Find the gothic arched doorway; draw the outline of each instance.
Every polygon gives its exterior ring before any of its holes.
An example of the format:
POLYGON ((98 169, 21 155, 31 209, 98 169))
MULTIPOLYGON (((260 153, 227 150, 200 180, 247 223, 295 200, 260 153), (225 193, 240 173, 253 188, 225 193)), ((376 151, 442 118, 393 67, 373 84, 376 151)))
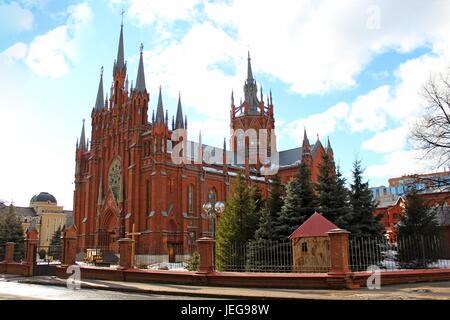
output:
POLYGON ((118 252, 118 238, 119 225, 117 215, 110 210, 108 210, 101 215, 100 224, 98 234, 98 246, 104 250, 114 252, 118 252))

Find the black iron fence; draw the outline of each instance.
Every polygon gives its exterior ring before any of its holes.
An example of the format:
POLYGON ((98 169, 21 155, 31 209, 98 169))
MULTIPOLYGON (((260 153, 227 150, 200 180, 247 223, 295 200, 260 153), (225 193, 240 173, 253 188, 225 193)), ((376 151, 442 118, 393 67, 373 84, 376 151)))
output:
POLYGON ((0 244, 0 262, 4 261, 5 259, 5 244, 0 244))
POLYGON ((63 251, 62 245, 52 245, 48 246, 37 246, 36 249, 36 263, 37 265, 54 264, 60 264, 62 259, 63 251))
POLYGON ((78 248, 76 259, 77 262, 85 263, 89 265, 94 265, 103 267, 112 266, 118 265, 120 256, 117 248, 109 245, 105 246, 99 246, 91 245, 86 247, 78 248))
POLYGON ((25 256, 26 248, 25 242, 23 239, 15 243, 13 255, 15 263, 16 262, 21 262, 25 260, 25 256))
POLYGON ((449 245, 445 238, 438 234, 436 235, 429 235, 399 236, 394 244, 389 242, 384 238, 364 237, 350 238, 349 244, 350 269, 355 272, 360 271, 366 271, 370 266, 375 266, 383 270, 393 271, 397 270, 414 269, 450 268, 450 256, 449 245))
POLYGON ((216 267, 218 271, 231 272, 293 272, 295 268, 293 267, 292 246, 291 241, 268 241, 252 241, 245 243, 232 243, 222 246, 216 246, 215 251, 215 255, 216 267))
POLYGON ((195 247, 191 245, 185 245, 181 243, 170 243, 165 245, 145 244, 138 244, 135 249, 134 262, 134 266, 141 269, 154 269, 163 270, 186 269, 186 264, 191 258, 195 250, 195 247))

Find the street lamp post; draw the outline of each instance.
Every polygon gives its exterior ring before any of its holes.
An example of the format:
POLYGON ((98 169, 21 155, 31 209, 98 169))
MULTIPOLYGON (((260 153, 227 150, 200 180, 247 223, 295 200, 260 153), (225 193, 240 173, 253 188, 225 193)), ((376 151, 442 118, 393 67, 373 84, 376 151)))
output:
POLYGON ((210 228, 211 229, 212 238, 215 239, 216 221, 217 215, 219 215, 223 213, 225 209, 225 205, 224 203, 220 201, 221 202, 212 203, 210 202, 206 203, 202 206, 203 210, 208 216, 210 220, 210 228))

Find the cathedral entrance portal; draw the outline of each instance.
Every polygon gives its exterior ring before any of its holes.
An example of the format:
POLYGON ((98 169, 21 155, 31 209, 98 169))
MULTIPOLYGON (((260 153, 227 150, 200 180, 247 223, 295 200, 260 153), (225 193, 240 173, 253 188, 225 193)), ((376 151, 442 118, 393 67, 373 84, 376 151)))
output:
POLYGON ((117 215, 116 215, 111 211, 107 211, 102 215, 101 220, 100 227, 98 231, 98 245, 102 250, 117 253, 118 251, 118 242, 119 227, 117 215))

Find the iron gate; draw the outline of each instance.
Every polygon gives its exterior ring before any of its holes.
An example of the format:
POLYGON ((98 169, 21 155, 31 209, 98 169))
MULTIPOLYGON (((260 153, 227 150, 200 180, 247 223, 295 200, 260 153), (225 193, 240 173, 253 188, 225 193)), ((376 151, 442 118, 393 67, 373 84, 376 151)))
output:
POLYGON ((61 265, 62 253, 62 245, 52 245, 48 246, 34 246, 34 257, 33 276, 56 276, 56 268, 61 265))

